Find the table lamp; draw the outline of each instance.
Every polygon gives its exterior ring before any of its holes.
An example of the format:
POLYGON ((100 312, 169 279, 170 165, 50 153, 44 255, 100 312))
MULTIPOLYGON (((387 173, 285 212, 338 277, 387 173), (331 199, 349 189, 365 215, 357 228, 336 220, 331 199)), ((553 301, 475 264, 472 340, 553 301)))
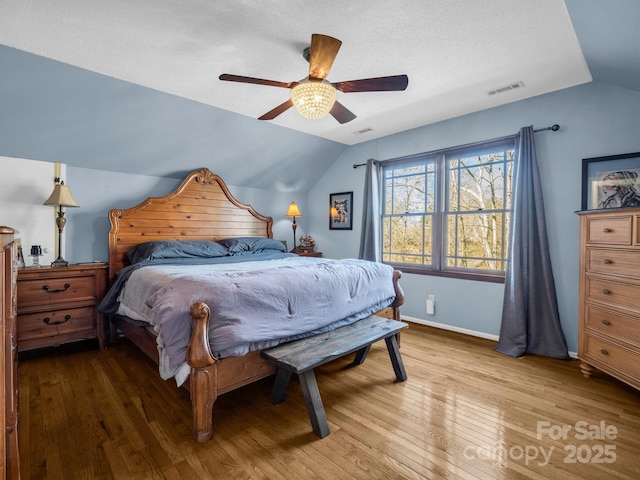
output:
POLYGON ((55 183, 54 189, 49 197, 44 203, 44 205, 52 205, 58 207, 56 222, 58 229, 58 255, 56 260, 50 264, 53 267, 57 267, 68 266, 68 262, 64 260, 62 256, 61 243, 62 234, 66 221, 62 207, 79 207, 79 206, 73 197, 68 186, 57 177, 54 179, 55 183))

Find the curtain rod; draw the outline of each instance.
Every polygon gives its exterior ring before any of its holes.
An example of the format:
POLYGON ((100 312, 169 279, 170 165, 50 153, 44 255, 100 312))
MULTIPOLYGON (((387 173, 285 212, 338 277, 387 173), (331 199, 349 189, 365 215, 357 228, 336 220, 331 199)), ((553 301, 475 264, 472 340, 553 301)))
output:
MULTIPOLYGON (((551 131, 558 131, 560 127, 558 124, 552 124, 554 125, 543 128, 538 129, 534 129, 534 132, 551 131)), ((353 164, 353 168, 356 169, 361 166, 366 166, 366 163, 361 163, 359 164, 353 164)))
POLYGON ((554 132, 559 130, 560 126, 558 124, 554 124, 554 125, 544 128, 536 129, 534 129, 534 132, 548 131, 549 130, 554 131, 554 132))

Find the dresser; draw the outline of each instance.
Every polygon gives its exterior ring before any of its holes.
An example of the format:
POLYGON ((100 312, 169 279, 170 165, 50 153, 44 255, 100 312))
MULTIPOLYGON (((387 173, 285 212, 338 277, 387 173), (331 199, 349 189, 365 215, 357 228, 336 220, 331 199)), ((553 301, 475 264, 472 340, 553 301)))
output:
POLYGON ((595 367, 640 390, 640 208, 603 211, 579 212, 581 228, 580 287, 578 355, 581 361, 581 370, 585 377, 589 377, 595 367))
POLYGON ((105 347, 106 333, 103 317, 97 311, 96 307, 103 297, 107 286, 107 264, 103 263, 69 265, 65 267, 24 268, 19 270, 17 282, 17 335, 19 351, 59 345, 70 341, 97 338, 101 349, 105 347))
POLYGON ((14 230, 8 227, 0 226, 0 234, 2 250, 0 257, 0 289, 1 295, 0 308, 0 371, 2 375, 2 394, 0 398, 0 423, 4 432, 0 437, 0 479, 20 479, 18 444, 18 386, 15 325, 16 313, 17 246, 13 240, 14 230))

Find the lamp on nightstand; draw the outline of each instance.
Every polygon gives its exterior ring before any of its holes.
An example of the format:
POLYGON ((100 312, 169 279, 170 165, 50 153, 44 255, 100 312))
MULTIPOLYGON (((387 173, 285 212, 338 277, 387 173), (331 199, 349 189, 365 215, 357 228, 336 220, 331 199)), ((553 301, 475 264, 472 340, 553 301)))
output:
POLYGON ((56 222, 58 229, 58 256, 56 260, 50 264, 53 267, 57 267, 68 266, 68 262, 64 260, 62 256, 61 243, 62 234, 66 221, 62 207, 79 207, 79 206, 73 197, 68 186, 63 184, 65 183, 56 176, 54 189, 49 198, 44 203, 44 205, 52 205, 58 207, 56 222))
POLYGON ((292 201, 285 216, 293 217, 293 221, 292 225, 293 231, 293 245, 292 252, 296 247, 296 230, 297 226, 296 221, 296 216, 301 216, 301 213, 296 203, 292 201))

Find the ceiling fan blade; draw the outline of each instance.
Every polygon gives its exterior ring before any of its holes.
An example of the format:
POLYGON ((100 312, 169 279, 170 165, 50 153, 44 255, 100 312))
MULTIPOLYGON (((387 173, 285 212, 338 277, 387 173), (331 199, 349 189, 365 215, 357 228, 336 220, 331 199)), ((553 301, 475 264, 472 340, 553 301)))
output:
POLYGON ((341 124, 349 122, 356 118, 356 115, 354 114, 340 103, 337 100, 330 111, 330 114, 341 124))
POLYGON ((332 37, 320 34, 313 34, 310 50, 309 65, 309 78, 316 79, 322 79, 326 78, 330 70, 342 43, 341 41, 332 37))
POLYGON ((220 80, 238 82, 256 84, 263 85, 286 88, 292 88, 295 82, 282 82, 251 77, 229 74, 221 74, 219 77, 220 80))
POLYGON ((293 106, 293 103, 291 99, 288 100, 258 118, 260 120, 271 120, 273 119, 293 106))
POLYGON ((406 89, 408 84, 408 79, 407 75, 397 75, 392 76, 364 79, 339 82, 332 84, 335 88, 344 93, 382 91, 402 91, 406 89))

